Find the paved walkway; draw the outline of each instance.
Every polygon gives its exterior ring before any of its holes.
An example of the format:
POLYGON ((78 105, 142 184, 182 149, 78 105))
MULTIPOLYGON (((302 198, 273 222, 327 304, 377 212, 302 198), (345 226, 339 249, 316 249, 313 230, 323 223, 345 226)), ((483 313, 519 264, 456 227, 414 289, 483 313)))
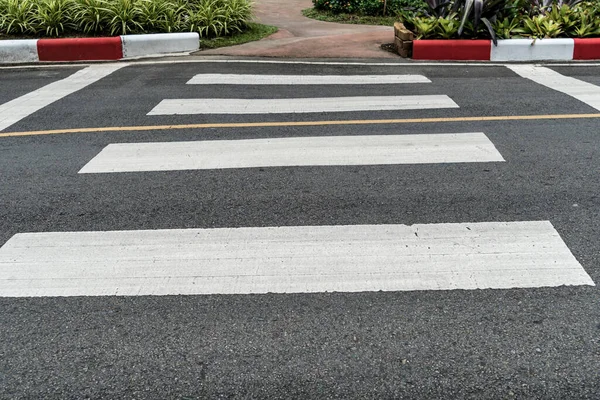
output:
POLYGON ((381 49, 379 45, 393 41, 393 27, 342 24, 317 21, 303 16, 301 10, 312 7, 312 0, 257 0, 255 4, 256 21, 262 23, 279 27, 279 31, 273 35, 262 40, 241 45, 205 51, 196 54, 277 57, 330 58, 398 58, 398 56, 381 49))

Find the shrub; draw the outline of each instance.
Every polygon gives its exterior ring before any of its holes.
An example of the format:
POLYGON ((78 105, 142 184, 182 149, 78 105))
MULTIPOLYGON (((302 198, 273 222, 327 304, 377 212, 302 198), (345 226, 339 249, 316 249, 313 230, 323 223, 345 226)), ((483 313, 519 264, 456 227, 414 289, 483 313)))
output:
POLYGON ((111 36, 116 34, 123 35, 145 31, 139 20, 143 19, 142 10, 140 6, 141 1, 131 0, 114 0, 106 3, 108 24, 107 27, 111 36))
POLYGON ((1 0, 2 4, 0 8, 2 12, 2 17, 0 19, 2 22, 3 31, 9 34, 35 34, 36 30, 36 9, 33 2, 18 0, 1 0))
POLYGON ((366 16, 379 16, 388 15, 395 16, 401 10, 407 8, 423 8, 424 4, 423 0, 336 0, 313 0, 314 8, 318 10, 327 11, 337 14, 347 14, 354 13, 366 16))
POLYGON ((0 0, 0 34, 19 35, 31 35, 36 34, 53 37, 67 34, 118 35, 136 33, 150 33, 196 31, 203 37, 214 37, 244 30, 252 16, 251 3, 247 0, 0 0))
POLYGON ((315 8, 321 10, 330 11, 334 13, 352 13, 358 10, 358 0, 313 0, 313 4, 315 8))
POLYGON ((76 0, 74 3, 74 8, 73 17, 77 24, 76 30, 86 34, 93 34, 100 33, 108 23, 108 15, 105 8, 105 0, 76 0))
POLYGON ((37 11, 34 20, 35 30, 47 36, 58 36, 64 33, 65 30, 75 28, 75 25, 73 16, 74 4, 72 0, 41 0, 37 6, 37 11))
POLYGON ((235 31, 240 32, 246 27, 251 15, 251 8, 249 3, 244 0, 231 0, 227 1, 221 0, 202 0, 196 7, 194 12, 190 14, 187 23, 188 30, 198 32, 201 37, 216 37, 230 34, 235 31))
POLYGON ((600 36, 600 1, 584 2, 578 0, 432 0, 427 0, 427 9, 404 9, 399 12, 399 19, 420 38, 450 38, 455 37, 470 38, 485 37, 492 38, 496 44, 496 38, 505 39, 519 37, 542 38, 567 37, 587 37, 600 36), (457 22, 460 17, 460 27, 455 31, 457 22))

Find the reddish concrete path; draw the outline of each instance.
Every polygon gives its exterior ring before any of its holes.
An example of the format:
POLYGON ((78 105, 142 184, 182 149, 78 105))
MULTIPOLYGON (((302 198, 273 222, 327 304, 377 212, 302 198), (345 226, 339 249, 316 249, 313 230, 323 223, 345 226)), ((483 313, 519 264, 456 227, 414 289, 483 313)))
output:
POLYGON ((275 34, 262 40, 241 45, 199 52, 198 55, 224 55, 247 56, 280 57, 324 58, 398 58, 398 56, 380 49, 381 44, 393 42, 393 27, 341 24, 318 21, 307 18, 301 14, 301 10, 312 7, 312 0, 256 0, 255 5, 256 22, 277 26, 280 30, 275 34))

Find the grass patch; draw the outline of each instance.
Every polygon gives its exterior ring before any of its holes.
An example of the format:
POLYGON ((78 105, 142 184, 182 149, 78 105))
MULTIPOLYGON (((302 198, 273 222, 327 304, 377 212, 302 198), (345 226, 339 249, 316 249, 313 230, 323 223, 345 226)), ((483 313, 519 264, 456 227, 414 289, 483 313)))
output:
POLYGON ((255 23, 249 23, 247 29, 241 33, 209 39, 202 39, 200 42, 200 49, 204 50, 230 46, 243 44, 249 42, 259 40, 277 32, 278 28, 274 26, 266 25, 255 23))
POLYGON ((393 26, 398 19, 392 16, 366 16, 354 14, 344 14, 346 13, 335 14, 329 11, 325 11, 317 10, 313 8, 302 10, 302 14, 306 17, 321 21, 330 22, 351 24, 374 25, 393 26))

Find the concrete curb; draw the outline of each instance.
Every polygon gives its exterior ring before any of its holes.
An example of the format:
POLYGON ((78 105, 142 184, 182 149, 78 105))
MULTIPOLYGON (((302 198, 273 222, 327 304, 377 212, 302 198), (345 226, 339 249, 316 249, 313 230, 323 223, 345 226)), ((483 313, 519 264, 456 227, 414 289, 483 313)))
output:
POLYGON ((413 59, 422 60, 490 60, 491 40, 415 40, 413 43, 413 59))
POLYGON ((0 63, 27 63, 36 62, 40 59, 38 57, 37 40, 2 40, 0 43, 0 63))
POLYGON ((176 53, 197 51, 199 48, 199 37, 198 33, 189 32, 172 34, 174 33, 143 35, 127 35, 121 36, 122 46, 123 58, 136 58, 150 55, 154 55, 168 53, 176 53))
POLYGON ((525 39, 512 39, 508 40, 499 40, 497 46, 491 45, 490 61, 527 61, 550 60, 557 60, 564 61, 573 60, 574 47, 574 43, 573 39, 543 39, 539 40, 525 39))
POLYGON ((416 60, 444 60, 497 61, 555 61, 588 60, 600 59, 600 38, 582 39, 558 38, 560 39, 515 39, 499 40, 497 46, 490 40, 414 40, 412 47, 412 58, 416 60))
POLYGON ((85 38, 44 39, 22 40, 8 40, 0 41, 0 64, 73 61, 106 61, 153 56, 164 54, 187 53, 199 50, 199 34, 191 32, 185 33, 150 34, 134 35, 124 35, 116 37, 85 38))
POLYGON ((38 39, 37 46, 39 61, 47 62, 60 61, 85 61, 120 60, 123 56, 121 38, 117 37, 105 37, 101 38, 77 38, 55 39, 38 39))

